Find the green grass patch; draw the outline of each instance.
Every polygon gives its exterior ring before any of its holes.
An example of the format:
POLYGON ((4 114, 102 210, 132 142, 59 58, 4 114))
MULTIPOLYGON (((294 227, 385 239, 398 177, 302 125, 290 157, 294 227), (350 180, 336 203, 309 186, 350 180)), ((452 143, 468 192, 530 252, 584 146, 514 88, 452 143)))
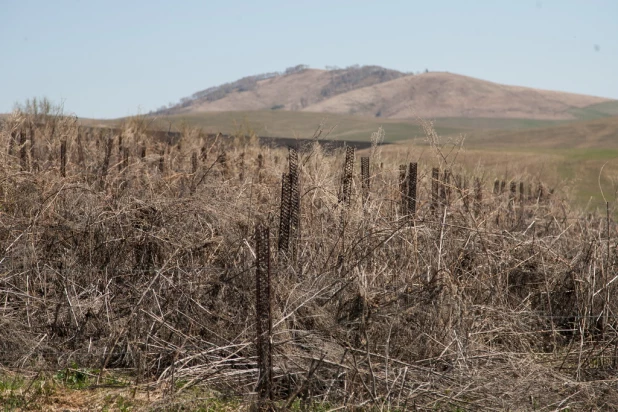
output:
POLYGON ((575 108, 570 110, 570 113, 576 117, 581 120, 591 120, 618 115, 618 101, 613 100, 588 106, 581 108, 575 108))
POLYGON ((548 120, 530 119, 508 118, 471 118, 450 117, 446 118, 439 118, 435 119, 435 125, 441 127, 459 129, 465 132, 465 129, 474 130, 512 130, 549 127, 568 123, 570 121, 560 120, 548 120))

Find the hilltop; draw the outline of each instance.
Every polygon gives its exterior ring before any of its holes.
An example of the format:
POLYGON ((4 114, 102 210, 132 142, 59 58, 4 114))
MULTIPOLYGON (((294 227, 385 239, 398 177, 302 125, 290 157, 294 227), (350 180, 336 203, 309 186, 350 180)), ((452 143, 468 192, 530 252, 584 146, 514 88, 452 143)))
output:
POLYGON ((588 108, 601 106, 597 114, 610 115, 615 113, 604 113, 604 105, 612 105, 616 102, 606 98, 500 84, 456 74, 443 72, 430 72, 419 74, 405 73, 376 66, 355 66, 344 69, 327 70, 313 69, 301 65, 287 70, 283 73, 272 73, 246 77, 237 81, 201 91, 181 100, 180 104, 157 111, 158 114, 175 115, 185 115, 210 112, 245 111, 297 111, 352 115, 377 118, 394 119, 460 117, 465 118, 492 118, 554 120, 572 120, 586 118, 588 108))

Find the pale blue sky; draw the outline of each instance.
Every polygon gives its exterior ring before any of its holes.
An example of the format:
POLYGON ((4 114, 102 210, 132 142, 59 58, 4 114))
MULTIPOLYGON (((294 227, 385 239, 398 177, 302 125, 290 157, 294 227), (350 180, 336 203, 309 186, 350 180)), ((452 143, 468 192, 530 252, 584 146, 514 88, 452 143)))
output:
POLYGON ((463 74, 502 83, 618 98, 618 0, 485 0, 365 1, 361 0, 261 1, 220 0, 216 1, 96 0, 0 0, 0 112, 9 112, 15 103, 37 96, 64 103, 65 110, 83 117, 115 117, 147 112, 208 87, 262 72, 282 71, 287 67, 304 63, 316 69, 331 65, 373 64, 404 71, 437 70, 463 74))

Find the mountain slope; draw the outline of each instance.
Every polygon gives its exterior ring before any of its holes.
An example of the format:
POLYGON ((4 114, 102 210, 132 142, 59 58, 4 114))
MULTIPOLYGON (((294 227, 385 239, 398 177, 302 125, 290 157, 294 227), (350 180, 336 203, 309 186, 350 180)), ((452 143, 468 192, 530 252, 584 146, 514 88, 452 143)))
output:
POLYGON ((589 96, 498 84, 456 74, 433 72, 412 76, 408 76, 348 92, 309 106, 302 110, 317 112, 344 113, 391 118, 409 118, 466 117, 550 119, 555 120, 576 119, 571 110, 609 101, 608 99, 589 96))
POLYGON ((343 114, 394 119, 429 118, 491 118, 514 119, 565 120, 597 118, 612 115, 616 110, 617 101, 605 98, 499 84, 451 73, 435 72, 413 75, 374 66, 352 67, 344 69, 330 70, 309 69, 305 66, 298 66, 283 73, 274 73, 246 77, 237 81, 201 91, 188 98, 182 99, 180 104, 160 111, 156 114, 176 115, 208 112, 276 110, 343 114))
POLYGON ((238 81, 195 93, 192 97, 182 99, 181 104, 160 112, 167 114, 187 113, 196 112, 243 111, 280 109, 298 111, 308 106, 349 91, 403 77, 404 73, 375 66, 350 67, 346 69, 328 70, 308 69, 301 65, 296 68, 288 69, 285 74, 274 73, 243 78, 238 81))
MULTIPOLYGON (((485 130, 469 131, 466 141, 469 146, 517 149, 525 148, 534 150, 541 149, 589 149, 599 151, 606 150, 608 155, 617 151, 618 147, 618 115, 594 120, 574 122, 547 127, 542 127, 523 130, 497 130, 489 131, 485 130)), ((610 157, 616 156, 613 153, 610 157)))

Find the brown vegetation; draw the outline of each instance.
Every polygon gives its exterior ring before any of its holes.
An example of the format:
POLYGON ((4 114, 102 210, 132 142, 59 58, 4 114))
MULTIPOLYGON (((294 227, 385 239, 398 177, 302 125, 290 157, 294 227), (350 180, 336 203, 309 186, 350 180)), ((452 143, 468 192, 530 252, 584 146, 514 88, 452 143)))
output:
POLYGON ((273 397, 280 407, 299 402, 332 407, 435 410, 607 409, 618 401, 615 376, 618 346, 616 327, 616 241, 615 224, 604 217, 582 216, 534 177, 465 172, 457 163, 458 148, 443 146, 431 128, 426 128, 433 160, 417 164, 417 181, 413 215, 402 215, 402 202, 412 193, 410 177, 402 194, 398 163, 381 153, 379 132, 369 153, 369 181, 362 182, 351 150, 326 154, 317 142, 300 151, 297 168, 300 205, 293 258, 276 254, 283 176, 288 170, 287 151, 258 146, 251 138, 209 139, 196 130, 185 129, 176 142, 149 139, 139 118, 125 124, 118 134, 79 128, 74 119, 58 115, 14 112, 0 134, 0 246, 4 252, 0 262, 0 342, 3 367, 21 371, 59 370, 73 364, 94 370, 97 379, 114 370, 129 374, 137 394, 161 389, 168 409, 181 407, 178 395, 196 387, 252 402, 258 380, 256 340, 255 225, 270 229, 273 397), (516 188, 524 184, 525 192, 515 197, 510 190, 491 191, 495 177, 516 188), (437 167, 436 180, 429 175, 437 167))

